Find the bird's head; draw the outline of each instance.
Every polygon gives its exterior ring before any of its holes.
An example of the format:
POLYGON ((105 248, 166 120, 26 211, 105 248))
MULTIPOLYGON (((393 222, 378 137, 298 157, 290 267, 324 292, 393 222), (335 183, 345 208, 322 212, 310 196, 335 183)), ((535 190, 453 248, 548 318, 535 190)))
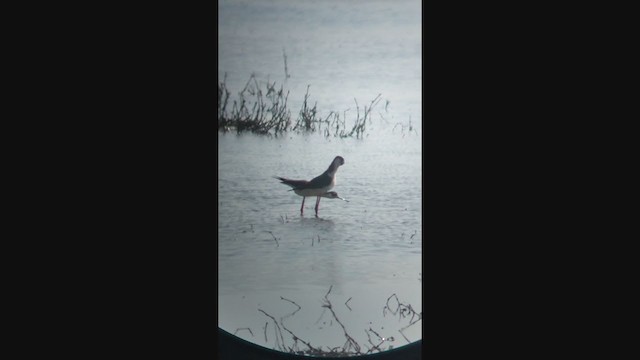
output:
POLYGON ((345 199, 338 196, 337 192, 333 191, 331 191, 326 193, 322 196, 324 197, 332 199, 340 199, 348 202, 349 201, 345 199))

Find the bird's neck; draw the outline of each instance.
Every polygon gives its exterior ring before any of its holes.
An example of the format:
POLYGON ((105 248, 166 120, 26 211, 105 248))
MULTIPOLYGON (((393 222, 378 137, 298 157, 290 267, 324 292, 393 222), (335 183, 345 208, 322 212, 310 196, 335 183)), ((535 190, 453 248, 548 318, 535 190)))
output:
POLYGON ((333 163, 332 163, 326 171, 326 172, 330 177, 334 177, 338 169, 339 165, 338 166, 335 162, 333 163))

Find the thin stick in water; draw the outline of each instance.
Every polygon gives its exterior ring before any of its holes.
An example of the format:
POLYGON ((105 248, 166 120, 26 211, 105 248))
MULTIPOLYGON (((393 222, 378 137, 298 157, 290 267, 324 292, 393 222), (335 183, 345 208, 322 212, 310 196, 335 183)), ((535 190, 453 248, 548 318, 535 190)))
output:
POLYGON ((254 336, 250 328, 246 327, 247 328, 240 328, 236 329, 236 332, 235 330, 234 335, 237 334, 238 331, 241 330, 247 330, 251 333, 252 337, 254 336))
POLYGON ((279 247, 279 244, 277 239, 274 234, 270 231, 265 231, 271 234, 274 239, 276 243, 277 247, 279 247))

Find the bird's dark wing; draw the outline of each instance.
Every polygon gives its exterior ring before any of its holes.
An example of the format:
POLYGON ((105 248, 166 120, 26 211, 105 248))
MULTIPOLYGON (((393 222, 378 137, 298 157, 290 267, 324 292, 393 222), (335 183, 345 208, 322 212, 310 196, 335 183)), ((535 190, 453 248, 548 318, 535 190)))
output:
POLYGON ((294 189, 303 189, 307 187, 307 186, 310 182, 306 180, 295 180, 279 177, 274 177, 279 180, 284 184, 290 186, 294 189))
POLYGON ((305 188, 320 188, 325 187, 331 184, 332 180, 331 176, 329 176, 327 172, 324 172, 323 174, 311 180, 306 184, 305 188))

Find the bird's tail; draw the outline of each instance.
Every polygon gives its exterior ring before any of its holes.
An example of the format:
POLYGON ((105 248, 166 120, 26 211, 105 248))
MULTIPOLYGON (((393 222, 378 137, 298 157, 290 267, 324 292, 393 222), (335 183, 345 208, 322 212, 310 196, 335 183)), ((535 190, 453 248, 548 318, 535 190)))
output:
POLYGON ((274 178, 278 179, 281 183, 289 186, 295 189, 300 187, 307 183, 306 182, 305 180, 294 180, 281 177, 274 176, 274 178))
POLYGON ((283 178, 284 177, 274 176, 275 179, 277 179, 282 183, 286 185, 292 186, 289 179, 283 178))

